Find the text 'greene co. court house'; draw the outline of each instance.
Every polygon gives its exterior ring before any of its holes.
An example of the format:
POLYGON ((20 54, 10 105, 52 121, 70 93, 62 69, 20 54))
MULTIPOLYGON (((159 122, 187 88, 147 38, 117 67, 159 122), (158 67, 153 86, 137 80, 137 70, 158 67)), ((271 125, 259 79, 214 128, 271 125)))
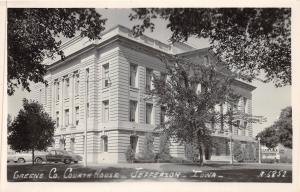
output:
MULTIPOLYGON (((48 63, 49 67, 45 78, 48 82, 48 86, 41 84, 36 84, 32 92, 32 99, 40 102, 56 122, 55 139, 54 148, 60 148, 80 154, 84 154, 85 129, 87 125, 87 150, 88 162, 97 163, 108 162, 106 163, 126 162, 125 152, 130 145, 137 153, 141 152, 146 132, 150 132, 164 120, 164 109, 155 104, 154 100, 147 97, 147 89, 153 89, 151 81, 153 73, 158 75, 166 69, 159 56, 160 54, 178 55, 197 60, 205 64, 217 61, 207 48, 201 49, 196 49, 184 43, 179 43, 168 45, 146 36, 134 37, 128 28, 121 26, 116 26, 102 35, 102 39, 92 41, 86 38, 76 37, 60 46, 66 56, 63 62, 58 59, 48 63)), ((252 124, 242 120, 237 120, 239 125, 233 127, 232 137, 228 128, 215 125, 213 133, 215 144, 211 151, 210 160, 221 161, 230 160, 231 138, 243 142, 255 142, 252 136, 252 124)), ((237 104, 238 110, 251 116, 252 110, 252 91, 256 88, 237 79, 234 84, 234 90, 242 96, 237 104)), ((175 157, 186 158, 185 146, 171 141, 170 154, 175 157)), ((159 151, 159 135, 154 140, 154 153, 159 151)), ((220 110, 227 111, 228 104, 218 106, 220 110)))

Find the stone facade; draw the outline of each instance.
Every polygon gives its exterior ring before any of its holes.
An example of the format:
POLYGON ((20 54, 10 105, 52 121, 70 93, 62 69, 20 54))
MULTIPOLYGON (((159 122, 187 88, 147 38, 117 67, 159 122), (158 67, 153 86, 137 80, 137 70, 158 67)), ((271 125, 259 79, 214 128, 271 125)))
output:
MULTIPOLYGON (((88 162, 99 163, 125 162, 125 151, 129 145, 134 145, 136 152, 140 152, 146 132, 152 132, 155 127, 160 124, 160 107, 156 106, 154 100, 147 97, 147 89, 151 89, 151 79, 148 75, 152 73, 159 74, 165 70, 164 65, 159 58, 160 54, 172 55, 182 54, 186 57, 200 59, 207 57, 211 62, 215 62, 213 56, 205 49, 197 50, 187 45, 181 44, 167 45, 156 40, 145 36, 134 38, 126 27, 116 26, 104 34, 101 40, 93 41, 77 37, 65 43, 62 47, 66 56, 65 60, 61 62, 58 58, 53 62, 48 64, 48 71, 44 78, 48 81, 48 86, 36 84, 31 98, 43 104, 46 110, 57 123, 54 147, 73 151, 79 154, 84 154, 85 130, 87 137, 87 148, 88 162), (133 134, 137 139, 133 141, 133 134)), ((234 89, 243 96, 239 105, 246 114, 251 114, 252 108, 252 91, 254 87, 237 80, 234 89)), ((222 152, 215 154, 216 158, 228 156, 228 150, 230 134, 225 126, 222 130, 216 128, 213 134, 222 141, 220 148, 227 146, 222 152)), ((243 124, 241 119, 241 129, 234 128, 233 137, 240 140, 252 140, 252 124, 243 124)), ((185 158, 185 147, 172 142, 170 149, 172 156, 185 158)), ((155 152, 158 152, 159 138, 154 139, 155 152)), ((228 106, 224 105, 222 110, 227 110, 228 106)))

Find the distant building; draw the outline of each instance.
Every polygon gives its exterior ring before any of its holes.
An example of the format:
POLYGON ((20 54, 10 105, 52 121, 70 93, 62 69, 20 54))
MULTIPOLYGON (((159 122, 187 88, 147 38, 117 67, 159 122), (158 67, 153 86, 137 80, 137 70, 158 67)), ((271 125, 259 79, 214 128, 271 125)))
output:
MULTIPOLYGON (((107 162, 125 162, 125 152, 129 145, 138 153, 141 149, 146 132, 151 132, 164 118, 163 108, 155 105, 155 101, 147 98, 147 90, 152 89, 151 74, 159 74, 165 70, 164 66, 159 58, 159 54, 174 55, 179 55, 192 59, 196 59, 207 65, 211 62, 216 62, 214 56, 208 52, 207 48, 197 50, 190 46, 183 43, 168 45, 147 36, 135 38, 131 35, 130 30, 122 26, 117 26, 104 33, 101 40, 90 41, 86 38, 77 37, 63 44, 61 48, 65 53, 66 57, 64 61, 58 60, 49 62, 48 73, 44 76, 49 85, 37 84, 33 91, 32 99, 36 100, 43 104, 46 110, 56 121, 55 140, 54 147, 73 151, 80 154, 84 154, 84 132, 86 125, 88 130, 87 137, 88 161, 96 163, 107 162)), ((215 144, 211 152, 211 160, 230 160, 230 132, 227 125, 212 125, 215 144)), ((243 96, 234 108, 243 114, 252 115, 252 91, 256 88, 241 81, 235 80, 234 89, 243 96)), ((255 142, 252 136, 252 125, 237 116, 238 127, 233 127, 233 134, 232 139, 244 142, 255 142)), ((185 158, 186 154, 185 146, 172 142, 170 148, 171 156, 185 158)), ((155 152, 158 152, 159 137, 154 138, 155 152)), ((229 106, 226 104, 215 107, 225 112, 229 106)))

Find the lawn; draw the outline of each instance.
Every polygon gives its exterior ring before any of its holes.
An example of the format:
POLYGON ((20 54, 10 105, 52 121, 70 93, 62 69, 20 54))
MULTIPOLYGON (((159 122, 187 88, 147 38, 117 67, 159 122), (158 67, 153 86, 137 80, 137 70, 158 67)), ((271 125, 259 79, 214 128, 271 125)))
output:
POLYGON ((39 182, 109 182, 132 181, 183 181, 206 182, 273 182, 288 183, 292 182, 292 174, 291 165, 285 164, 237 164, 233 165, 223 164, 207 164, 201 167, 195 164, 183 164, 161 163, 150 163, 140 164, 136 163, 134 164, 113 164, 91 165, 84 167, 80 164, 65 165, 63 164, 44 164, 40 165, 22 164, 8 164, 7 169, 7 179, 11 182, 24 182, 28 181, 39 182))

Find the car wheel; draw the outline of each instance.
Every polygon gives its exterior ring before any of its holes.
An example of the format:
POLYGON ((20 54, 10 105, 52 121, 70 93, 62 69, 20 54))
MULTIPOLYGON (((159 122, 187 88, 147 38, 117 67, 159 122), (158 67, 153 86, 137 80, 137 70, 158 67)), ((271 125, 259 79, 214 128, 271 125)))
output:
POLYGON ((36 163, 41 164, 43 162, 42 158, 38 157, 35 159, 35 161, 36 163))
POLYGON ((24 158, 20 158, 16 161, 19 163, 25 163, 25 159, 24 158))
POLYGON ((66 164, 70 164, 71 160, 70 162, 70 159, 65 159, 64 162, 66 164))

